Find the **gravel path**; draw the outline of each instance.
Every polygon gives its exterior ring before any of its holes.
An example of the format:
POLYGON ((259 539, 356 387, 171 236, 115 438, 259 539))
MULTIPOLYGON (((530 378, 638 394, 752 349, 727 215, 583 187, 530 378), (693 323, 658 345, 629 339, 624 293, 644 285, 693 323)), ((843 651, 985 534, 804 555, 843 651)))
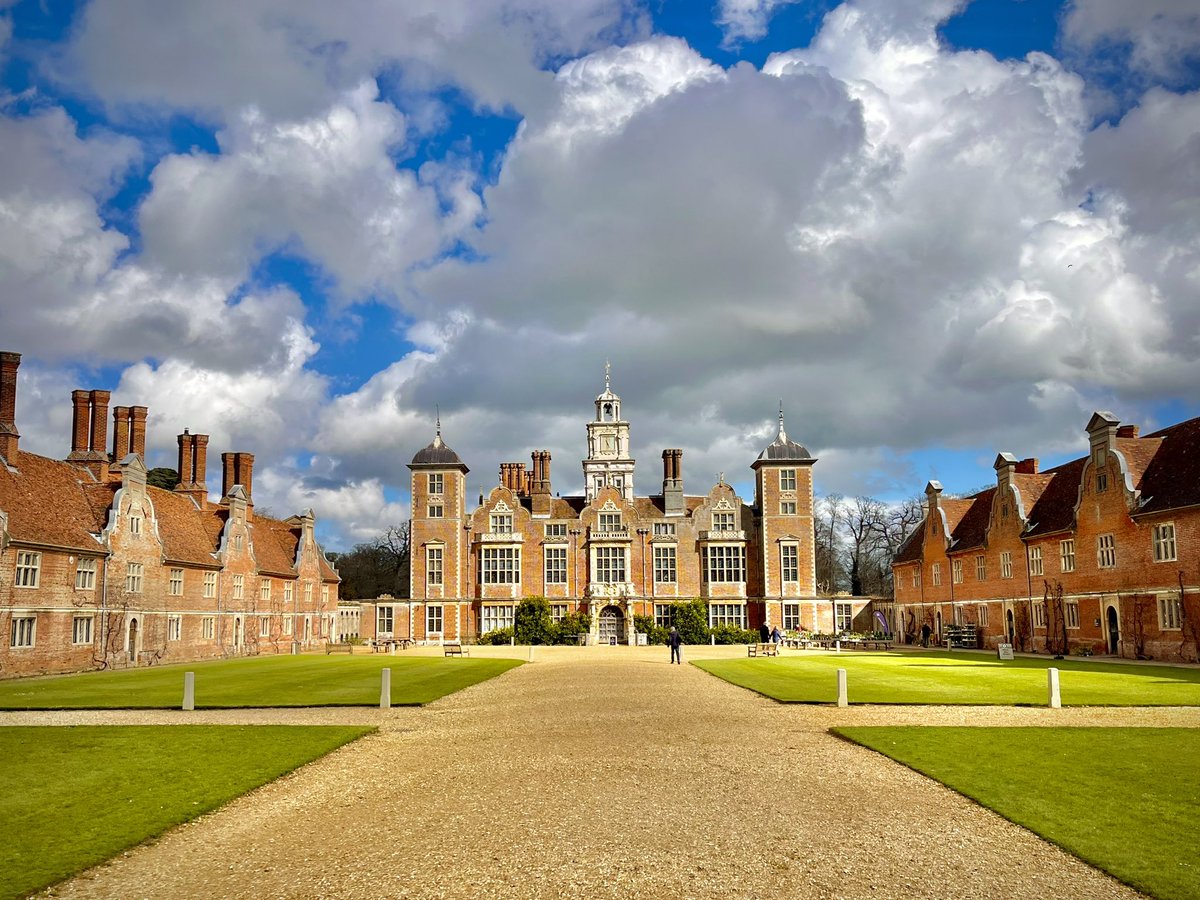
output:
POLYGON ((686 666, 668 666, 659 652, 542 652, 538 661, 420 709, 196 712, 6 714, 0 724, 91 722, 371 722, 382 730, 49 892, 62 897, 762 897, 865 898, 896 897, 1137 897, 1130 889, 924 777, 824 733, 834 723, 1200 725, 1198 710, 1076 710, 780 706, 686 666))

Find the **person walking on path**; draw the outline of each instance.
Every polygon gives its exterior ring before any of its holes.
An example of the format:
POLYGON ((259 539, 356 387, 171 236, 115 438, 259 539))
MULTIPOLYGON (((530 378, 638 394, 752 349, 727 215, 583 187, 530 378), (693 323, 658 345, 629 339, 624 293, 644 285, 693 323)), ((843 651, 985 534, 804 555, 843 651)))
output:
POLYGON ((783 637, 778 625, 773 627, 771 634, 771 641, 777 645, 782 643, 783 637))
POLYGON ((928 623, 923 623, 921 630, 922 640, 922 647, 929 647, 929 640, 932 630, 928 623))
POLYGON ((670 647, 671 659, 671 663, 677 663, 681 664, 681 649, 682 639, 676 627, 672 626, 668 638, 668 643, 670 647))

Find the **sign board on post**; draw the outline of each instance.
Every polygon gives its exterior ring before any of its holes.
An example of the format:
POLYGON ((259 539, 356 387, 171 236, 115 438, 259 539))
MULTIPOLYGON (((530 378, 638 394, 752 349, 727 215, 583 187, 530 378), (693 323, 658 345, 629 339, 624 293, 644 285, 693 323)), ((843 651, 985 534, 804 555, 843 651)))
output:
POLYGON ((999 660, 1014 660, 1013 647, 1012 643, 1001 643, 997 645, 997 652, 999 660))

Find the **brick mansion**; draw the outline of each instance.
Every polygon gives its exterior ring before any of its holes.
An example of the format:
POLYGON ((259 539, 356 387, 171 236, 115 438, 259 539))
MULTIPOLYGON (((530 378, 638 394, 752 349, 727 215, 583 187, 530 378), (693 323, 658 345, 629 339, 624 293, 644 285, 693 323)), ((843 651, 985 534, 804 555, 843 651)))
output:
MULTIPOLYGON (((467 509, 466 465, 442 439, 440 425, 434 440, 411 459, 412 530, 411 599, 377 606, 377 632, 421 640, 460 640, 512 625, 515 609, 522 597, 546 597, 555 618, 580 610, 591 614, 593 638, 605 643, 634 641, 633 615, 653 616, 658 624, 669 624, 672 602, 700 597, 708 604, 710 627, 726 623, 751 628, 765 621, 788 628, 833 627, 834 603, 817 600, 815 592, 812 455, 785 434, 781 411, 777 437, 753 460, 754 498, 745 501, 723 477, 704 494, 690 495, 684 491, 681 449, 663 450, 661 492, 638 496, 629 424, 606 375, 605 390, 596 397, 593 418, 586 423, 587 455, 582 461, 583 494, 563 497, 552 490, 550 453, 534 450, 529 468, 521 462, 501 464, 499 482, 474 509, 467 509)), ((850 603, 841 614, 851 617, 850 603)))
POLYGON ((222 498, 212 503, 206 483, 208 435, 179 434, 178 483, 171 491, 148 484, 145 454, 147 407, 122 405, 112 410, 111 445, 108 432, 109 391, 74 391, 71 450, 63 461, 21 451, 15 413, 19 353, 0 353, 0 635, 0 677, 287 651, 324 641, 335 627, 338 578, 315 541, 312 510, 283 520, 255 514, 252 490, 254 456, 241 452, 222 453, 222 498))
POLYGON ((898 630, 912 634, 928 624, 936 638, 951 626, 974 625, 986 647, 1004 641, 1023 649, 1100 653, 1161 659, 1195 659, 1200 638, 1200 419, 1192 419, 1141 437, 1137 426, 1120 423, 1110 412, 1095 412, 1087 425, 1089 454, 1043 472, 1037 460, 1000 452, 994 463, 996 485, 967 498, 947 498, 936 480, 926 486, 926 517, 895 557, 893 569, 898 630))

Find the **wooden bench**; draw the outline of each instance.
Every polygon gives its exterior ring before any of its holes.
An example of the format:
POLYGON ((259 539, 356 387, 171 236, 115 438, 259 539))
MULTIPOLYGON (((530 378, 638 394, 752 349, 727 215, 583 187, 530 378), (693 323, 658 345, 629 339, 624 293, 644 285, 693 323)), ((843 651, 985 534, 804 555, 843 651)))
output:
POLYGON ((747 645, 748 657, 763 656, 778 656, 778 645, 773 643, 759 643, 747 645))
POLYGON ((469 657, 469 648, 460 644, 444 644, 444 656, 448 657, 454 656, 469 657))
POLYGON ((349 643, 341 642, 337 643, 325 643, 325 651, 326 655, 338 652, 343 652, 349 654, 353 654, 353 645, 349 643))

